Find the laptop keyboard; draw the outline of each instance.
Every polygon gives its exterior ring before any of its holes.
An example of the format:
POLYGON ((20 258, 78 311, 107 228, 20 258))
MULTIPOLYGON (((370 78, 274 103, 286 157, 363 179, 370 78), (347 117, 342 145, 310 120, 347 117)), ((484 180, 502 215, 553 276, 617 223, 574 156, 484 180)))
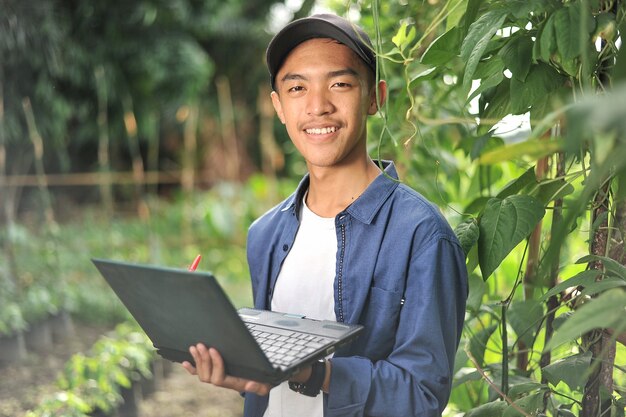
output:
POLYGON ((271 363, 282 368, 286 368, 294 361, 305 357, 332 341, 333 340, 324 337, 307 333, 298 332, 246 323, 246 325, 255 339, 262 349, 271 363))

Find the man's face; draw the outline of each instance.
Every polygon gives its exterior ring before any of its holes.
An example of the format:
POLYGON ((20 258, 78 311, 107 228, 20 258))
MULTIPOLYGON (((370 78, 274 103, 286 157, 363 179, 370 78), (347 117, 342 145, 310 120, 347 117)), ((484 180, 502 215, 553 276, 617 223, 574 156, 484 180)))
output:
MULTIPOLYGON (((331 39, 312 39, 302 43, 292 50, 276 76, 276 91, 272 93, 272 101, 279 118, 286 126, 290 138, 309 166, 332 167, 351 163, 366 155, 366 116, 376 112, 376 89, 368 86, 368 70, 358 57, 347 47, 331 39)), ((384 90, 383 82, 380 90, 384 90)))

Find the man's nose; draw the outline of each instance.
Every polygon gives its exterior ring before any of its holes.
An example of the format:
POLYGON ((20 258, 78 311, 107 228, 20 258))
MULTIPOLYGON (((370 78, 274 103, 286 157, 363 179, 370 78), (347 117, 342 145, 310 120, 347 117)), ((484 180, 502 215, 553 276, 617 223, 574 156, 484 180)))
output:
POLYGON ((324 114, 332 113, 334 109, 334 106, 330 97, 330 93, 327 89, 319 87, 309 89, 307 108, 307 114, 315 116, 326 115, 324 114))

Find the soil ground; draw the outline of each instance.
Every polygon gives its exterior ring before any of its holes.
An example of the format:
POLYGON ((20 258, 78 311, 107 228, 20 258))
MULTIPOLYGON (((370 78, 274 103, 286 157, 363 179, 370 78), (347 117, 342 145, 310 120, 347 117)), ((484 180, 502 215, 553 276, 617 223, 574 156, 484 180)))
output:
MULTIPOLYGON (((44 353, 29 353, 28 357, 20 364, 0 367, 0 417, 22 417, 29 409, 33 409, 45 397, 57 391, 56 381, 67 360, 75 353, 88 351, 95 341, 110 328, 74 322, 74 335, 54 345, 51 351, 44 353)), ((170 374, 158 384, 156 392, 144 399, 139 406, 140 417, 242 417, 243 400, 237 393, 219 389, 199 382, 196 378, 191 376, 179 365, 174 365, 170 374)))

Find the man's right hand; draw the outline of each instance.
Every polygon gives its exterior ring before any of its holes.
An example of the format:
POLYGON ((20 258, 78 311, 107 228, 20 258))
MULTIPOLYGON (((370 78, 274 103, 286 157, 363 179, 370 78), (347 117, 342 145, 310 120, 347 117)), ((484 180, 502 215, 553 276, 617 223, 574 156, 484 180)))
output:
POLYGON ((250 392, 259 395, 267 395, 272 387, 271 385, 232 376, 226 375, 225 370, 224 362, 221 356, 217 350, 213 348, 208 348, 203 344, 200 343, 189 348, 190 353, 194 359, 196 366, 194 367, 189 361, 183 361, 182 366, 192 375, 196 375, 200 381, 218 386, 235 390, 239 392, 250 392))

